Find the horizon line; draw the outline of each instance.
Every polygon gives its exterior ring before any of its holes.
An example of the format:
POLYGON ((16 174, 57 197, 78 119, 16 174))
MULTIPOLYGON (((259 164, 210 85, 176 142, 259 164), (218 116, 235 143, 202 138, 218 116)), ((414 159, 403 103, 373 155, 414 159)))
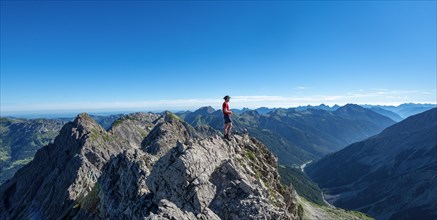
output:
MULTIPOLYGON (((139 109, 69 109, 35 110, 13 111, 8 112, 2 111, 0 113, 0 117, 18 117, 47 116, 51 116, 49 115, 60 117, 64 116, 69 117, 72 115, 76 115, 81 113, 85 113, 97 115, 103 115, 126 114, 138 112, 144 112, 161 113, 167 111, 173 112, 194 111, 206 107, 210 107, 217 111, 221 109, 210 105, 203 105, 203 106, 191 108, 179 109, 170 109, 166 108, 156 109, 145 109, 147 108, 139 109)), ((254 110, 261 108, 278 109, 289 109, 294 108, 311 106, 312 107, 316 107, 321 105, 325 105, 332 108, 336 105, 342 107, 348 104, 355 104, 361 106, 369 105, 370 106, 387 106, 398 107, 403 104, 426 105, 436 105, 437 107, 437 102, 434 103, 430 102, 425 102, 421 103, 417 102, 406 102, 393 105, 391 104, 371 104, 367 103, 363 104, 354 103, 336 104, 329 104, 321 103, 317 105, 310 105, 312 104, 294 106, 290 107, 279 107, 281 106, 273 107, 264 106, 254 107, 246 107, 230 108, 236 110, 241 110, 245 109, 254 110)))
MULTIPOLYGON (((335 94, 319 95, 321 94, 284 96, 278 95, 231 95, 230 107, 235 109, 242 108, 257 108, 261 107, 276 108, 286 108, 310 105, 318 105, 322 104, 329 105, 344 105, 349 103, 353 103, 362 105, 366 104, 375 105, 383 105, 396 106, 405 103, 437 103, 437 97, 435 97, 435 92, 425 91, 402 90, 374 89, 364 90, 360 89, 359 91, 340 94, 335 94)), ((188 98, 151 100, 123 101, 94 101, 56 102, 22 103, 0 102, 0 114, 13 114, 26 112, 30 112, 89 111, 142 111, 179 110, 188 110, 197 109, 204 106, 209 106, 220 107, 223 101, 222 96, 214 95, 218 98, 188 98)))

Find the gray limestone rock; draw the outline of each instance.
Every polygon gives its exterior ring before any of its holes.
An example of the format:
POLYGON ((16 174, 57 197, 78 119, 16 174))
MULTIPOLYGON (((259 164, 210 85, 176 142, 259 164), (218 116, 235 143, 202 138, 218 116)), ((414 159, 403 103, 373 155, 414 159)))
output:
POLYGON ((296 199, 293 189, 282 186, 279 182, 276 159, 265 146, 247 134, 237 135, 230 141, 224 140, 221 136, 206 128, 196 130, 169 111, 162 115, 150 114, 132 114, 116 121, 108 132, 95 123, 87 114, 80 114, 74 122, 66 124, 54 143, 39 150, 34 160, 22 169, 9 181, 0 187, 0 219, 26 219, 30 218, 55 219, 251 219, 298 219, 296 199))

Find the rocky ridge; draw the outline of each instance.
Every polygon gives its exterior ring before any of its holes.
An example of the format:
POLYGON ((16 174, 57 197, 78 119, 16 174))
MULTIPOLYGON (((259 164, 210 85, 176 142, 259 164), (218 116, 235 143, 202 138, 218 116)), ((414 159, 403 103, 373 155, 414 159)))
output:
POLYGON ((107 132, 85 113, 81 114, 72 122, 67 123, 53 143, 39 149, 33 161, 18 171, 15 176, 0 187, 0 219, 31 219, 35 218, 50 219, 299 219, 295 191, 280 184, 277 169, 277 158, 272 155, 263 144, 246 134, 235 135, 233 141, 225 141, 212 130, 204 127, 193 128, 169 111, 162 115, 138 113, 123 117, 116 121, 107 132))

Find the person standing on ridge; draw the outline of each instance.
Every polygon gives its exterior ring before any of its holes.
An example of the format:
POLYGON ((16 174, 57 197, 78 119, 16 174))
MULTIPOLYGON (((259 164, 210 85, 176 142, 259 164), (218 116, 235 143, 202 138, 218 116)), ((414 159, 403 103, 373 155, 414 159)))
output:
POLYGON ((225 100, 222 106, 222 111, 224 115, 224 121, 225 125, 224 130, 224 138, 228 140, 231 140, 229 136, 230 131, 232 127, 232 122, 230 118, 230 115, 233 113, 230 110, 228 103, 229 102, 231 97, 227 95, 223 98, 225 100))

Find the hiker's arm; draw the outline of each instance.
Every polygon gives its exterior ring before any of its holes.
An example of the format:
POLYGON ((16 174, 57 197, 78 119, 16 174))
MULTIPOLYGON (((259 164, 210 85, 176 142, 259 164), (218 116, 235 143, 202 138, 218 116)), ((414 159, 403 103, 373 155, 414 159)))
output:
POLYGON ((223 112, 227 114, 232 114, 232 111, 228 110, 225 108, 223 108, 223 112))

